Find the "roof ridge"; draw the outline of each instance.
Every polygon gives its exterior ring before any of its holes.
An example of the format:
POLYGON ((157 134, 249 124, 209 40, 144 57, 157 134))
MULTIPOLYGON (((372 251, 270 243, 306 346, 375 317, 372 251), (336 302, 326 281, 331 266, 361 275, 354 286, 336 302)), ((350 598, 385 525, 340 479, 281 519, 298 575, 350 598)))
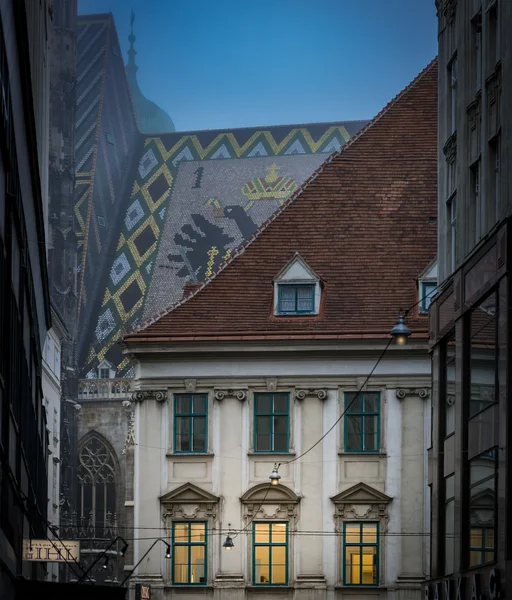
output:
POLYGON ((405 95, 413 89, 417 84, 437 63, 437 55, 416 77, 393 98, 357 133, 352 137, 339 149, 330 154, 327 158, 283 203, 276 211, 254 231, 252 235, 235 250, 228 259, 219 265, 212 275, 207 278, 199 287, 186 297, 179 300, 145 320, 131 331, 125 333, 138 333, 145 330, 151 325, 193 298, 199 293, 242 254, 260 235, 274 221, 292 204, 331 162, 354 144, 388 113, 391 108, 405 95))

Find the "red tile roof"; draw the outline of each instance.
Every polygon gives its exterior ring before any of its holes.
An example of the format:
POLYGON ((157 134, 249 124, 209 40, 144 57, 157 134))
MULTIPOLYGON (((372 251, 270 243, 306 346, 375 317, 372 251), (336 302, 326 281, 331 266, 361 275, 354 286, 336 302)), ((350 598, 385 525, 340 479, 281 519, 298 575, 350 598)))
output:
MULTIPOLYGON (((354 138, 330 157, 294 195, 208 280, 195 292, 125 336, 124 341, 279 339, 326 339, 379 337, 388 334, 400 310, 408 308, 418 301, 416 279, 436 255, 437 226, 429 223, 429 217, 437 216, 437 60, 434 60, 354 138), (285 317, 273 316, 273 279, 294 255, 296 251, 323 280, 322 307, 319 316, 285 317)), ((427 335, 427 319, 412 311, 407 323, 415 335, 427 335)))

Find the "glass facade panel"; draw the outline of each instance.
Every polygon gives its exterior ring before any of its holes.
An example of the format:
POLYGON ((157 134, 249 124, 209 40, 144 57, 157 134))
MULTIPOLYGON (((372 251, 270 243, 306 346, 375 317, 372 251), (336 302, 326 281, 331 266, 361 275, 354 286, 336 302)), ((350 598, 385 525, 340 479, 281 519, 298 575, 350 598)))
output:
POLYGON ((441 396, 441 400, 444 406, 444 417, 443 432, 446 437, 455 431, 455 376, 456 372, 455 349, 455 335, 453 331, 444 343, 444 355, 445 357, 443 379, 443 392, 441 396))
POLYGON ((469 558, 470 566, 477 566, 494 560, 494 552, 496 520, 496 490, 497 468, 497 450, 491 450, 471 460, 469 464, 470 470, 469 503, 470 525, 470 539, 469 558))
POLYGON ((471 311, 470 320, 470 394, 469 413, 470 417, 478 413, 497 400, 496 388, 497 382, 497 356, 498 352, 497 335, 497 294, 493 293, 477 307, 471 311))

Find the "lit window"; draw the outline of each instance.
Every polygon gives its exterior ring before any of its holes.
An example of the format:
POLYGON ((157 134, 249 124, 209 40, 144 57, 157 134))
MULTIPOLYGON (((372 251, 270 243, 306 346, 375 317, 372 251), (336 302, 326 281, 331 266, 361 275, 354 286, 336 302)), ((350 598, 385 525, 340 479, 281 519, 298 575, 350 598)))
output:
POLYGON ((260 393, 254 395, 254 425, 255 451, 260 452, 288 452, 289 448, 289 395, 286 393, 260 393))
POLYGON ((202 522, 173 522, 172 527, 172 583, 176 585, 206 585, 207 581, 207 547, 206 538, 207 534, 206 523, 202 522))
POLYGON ((470 460, 470 493, 469 503, 470 525, 470 567, 476 566, 495 561, 495 543, 496 523, 495 519, 496 509, 496 451, 492 450, 470 460))
POLYGON ((429 306, 432 298, 435 294, 437 286, 437 282, 432 281, 430 282, 421 282, 420 296, 421 300, 421 313, 428 313, 429 306))
POLYGON ((379 527, 378 523, 345 522, 343 525, 343 579, 344 585, 377 585, 379 576, 378 570, 379 564, 379 527))
POLYGON ((279 284, 278 289, 279 296, 278 303, 278 310, 279 314, 310 314, 314 312, 314 297, 315 285, 301 285, 279 284))
POLYGON ((345 443, 345 452, 378 452, 380 447, 380 394, 375 392, 370 392, 360 393, 352 392, 345 394, 345 409, 346 413, 344 419, 345 443))
POLYGON ((203 452, 207 452, 207 396, 204 394, 177 394, 174 398, 174 450, 178 453, 182 452, 186 453, 203 452))
POLYGON ((253 524, 253 584, 270 586, 287 585, 288 581, 288 523, 284 522, 280 522, 266 523, 258 522, 253 524))

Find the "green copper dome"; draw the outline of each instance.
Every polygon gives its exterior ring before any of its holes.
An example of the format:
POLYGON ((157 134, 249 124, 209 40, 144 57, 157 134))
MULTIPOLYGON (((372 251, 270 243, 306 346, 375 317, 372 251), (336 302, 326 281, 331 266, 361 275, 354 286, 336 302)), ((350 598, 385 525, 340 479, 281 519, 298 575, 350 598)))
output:
POLYGON ((133 25, 135 17, 132 10, 131 19, 131 23, 132 29, 129 37, 130 47, 128 54, 129 59, 126 68, 127 77, 138 126, 140 132, 146 134, 157 134, 171 132, 175 132, 175 126, 170 116, 161 108, 156 104, 144 96, 139 87, 136 74, 138 69, 135 63, 135 56, 134 43, 136 38, 133 32, 133 25))

